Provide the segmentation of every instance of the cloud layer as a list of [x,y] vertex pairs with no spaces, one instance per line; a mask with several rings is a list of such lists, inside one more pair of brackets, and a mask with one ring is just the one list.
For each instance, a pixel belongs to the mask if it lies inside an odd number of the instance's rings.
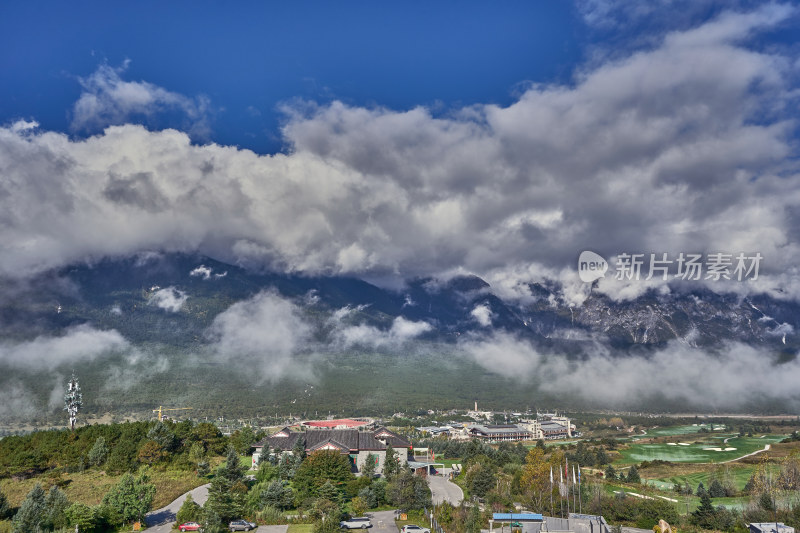
[[501,333],[484,338],[463,340],[459,345],[463,353],[489,371],[514,380],[536,383],[540,391],[556,396],[561,395],[596,405],[637,408],[655,399],[672,401],[702,409],[751,409],[763,402],[778,401],[785,405],[800,406],[800,395],[796,386],[800,373],[800,361],[796,360],[778,365],[772,357],[750,346],[734,343],[722,346],[715,352],[707,352],[676,341],[650,356],[616,356],[599,347],[579,360],[545,354],[528,343],[509,334]]
[[[478,105],[438,117],[422,107],[404,111],[353,107],[340,103],[288,107],[284,136],[292,152],[264,157],[231,147],[192,144],[187,134],[174,130],[150,131],[135,125],[113,126],[83,141],[17,124],[0,130],[0,274],[21,276],[78,261],[131,254],[142,250],[197,251],[222,259],[284,271],[406,278],[472,271],[524,296],[530,278],[574,276],[574,264],[580,251],[590,248],[608,257],[621,252],[761,252],[765,257],[756,290],[782,289],[781,295],[800,296],[797,278],[800,191],[793,134],[796,123],[798,64],[789,57],[747,46],[754,33],[781,24],[795,13],[791,7],[771,3],[748,13],[725,13],[702,26],[666,34],[651,47],[580,70],[571,85],[533,85],[510,106]],[[125,122],[131,115],[173,106],[193,117],[200,107],[146,82],[125,82],[120,71],[104,66],[83,83],[86,92],[74,109],[77,127]],[[622,291],[609,283],[608,293]]]
[[15,342],[5,341],[0,344],[0,363],[20,369],[31,369],[54,368],[63,365],[92,360],[101,355],[114,351],[118,352],[129,349],[129,342],[115,330],[99,330],[87,325],[80,325],[69,329],[62,335],[57,337],[41,336],[26,342]]

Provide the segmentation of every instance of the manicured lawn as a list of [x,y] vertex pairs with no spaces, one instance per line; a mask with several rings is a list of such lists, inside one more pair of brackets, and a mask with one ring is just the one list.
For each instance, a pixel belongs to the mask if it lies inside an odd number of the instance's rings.
[[[643,461],[661,460],[673,462],[692,463],[717,463],[734,459],[763,448],[767,444],[772,444],[780,441],[785,437],[772,435],[761,438],[755,437],[733,437],[725,444],[715,435],[709,435],[699,442],[693,439],[689,442],[659,443],[632,443],[627,448],[619,450],[620,457],[614,464],[625,465],[639,463]],[[722,448],[721,452],[710,448]]]
[[[604,487],[607,494],[611,496],[616,496],[616,491],[622,491],[626,493],[635,493],[656,498],[658,496],[663,496],[672,499],[677,500],[677,502],[671,502],[675,507],[679,514],[686,514],[688,505],[688,511],[691,512],[699,507],[700,501],[699,497],[681,495],[668,491],[656,491],[643,485],[641,486],[628,485],[606,484]],[[735,508],[740,509],[744,507],[749,501],[749,497],[734,497],[730,498],[714,498],[712,501],[714,506],[723,505],[727,508],[731,509]],[[636,496],[629,495],[630,498],[636,498]]]
[[[672,475],[660,476],[652,479],[647,476],[647,471],[641,473],[644,480],[646,478],[648,484],[653,485],[662,490],[671,491],[675,483],[683,485],[688,481],[689,485],[694,489],[702,482],[707,489],[710,485],[713,472],[710,470],[703,471],[687,472],[686,473],[676,472]],[[733,464],[729,467],[728,474],[732,479],[737,490],[742,490],[756,468],[754,465],[743,465]],[[777,468],[772,469],[777,473]]]

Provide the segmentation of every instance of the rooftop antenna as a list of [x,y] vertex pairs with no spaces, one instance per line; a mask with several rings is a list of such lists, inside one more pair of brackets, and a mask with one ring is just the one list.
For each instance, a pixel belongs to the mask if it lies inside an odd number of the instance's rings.
[[76,423],[78,410],[82,407],[82,393],[77,379],[73,371],[72,376],[68,384],[67,390],[64,397],[65,405],[64,409],[68,412],[69,418],[70,429],[74,431]]

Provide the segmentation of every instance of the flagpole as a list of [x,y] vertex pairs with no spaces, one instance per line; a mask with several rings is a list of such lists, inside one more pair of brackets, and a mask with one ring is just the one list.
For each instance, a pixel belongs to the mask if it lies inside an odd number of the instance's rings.
[[570,487],[569,482],[569,470],[568,459],[565,458],[565,469],[564,473],[566,480],[567,493],[566,497],[567,509],[567,517],[569,516],[570,510],[569,503],[570,505],[569,495],[569,491]]
[[575,468],[574,464],[572,469],[573,483],[573,513],[576,508],[576,497],[575,493],[576,485],[575,472]]
[[559,491],[560,513],[560,516],[563,517],[564,516],[563,509],[563,499],[562,492],[564,487],[563,480],[563,470],[562,472],[561,467],[559,464],[559,474],[560,478]]
[[581,474],[580,465],[578,465],[578,489],[579,507],[579,511],[582,515],[582,493],[581,489],[582,485]]
[[554,513],[553,498],[553,491],[552,493],[553,485],[553,472],[552,463],[550,466],[550,493],[551,513],[551,517]]

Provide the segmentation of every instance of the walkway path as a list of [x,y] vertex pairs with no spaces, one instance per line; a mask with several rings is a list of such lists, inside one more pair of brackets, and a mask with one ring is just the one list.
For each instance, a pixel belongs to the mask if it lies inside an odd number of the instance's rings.
[[738,461],[747,457],[751,456],[767,451],[771,448],[771,444],[767,444],[764,448],[750,453],[737,458],[726,461],[722,461],[722,463],[728,463]]

